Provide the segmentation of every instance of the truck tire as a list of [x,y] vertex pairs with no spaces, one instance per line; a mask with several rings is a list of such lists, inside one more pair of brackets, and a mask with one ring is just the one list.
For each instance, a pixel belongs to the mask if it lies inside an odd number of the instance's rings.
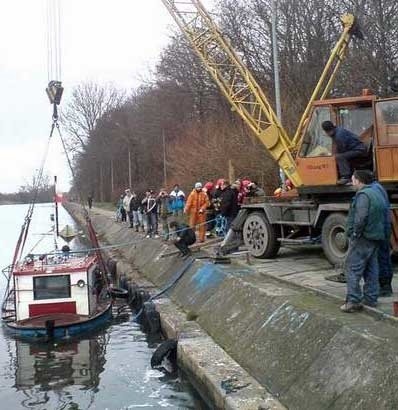
[[348,240],[346,236],[346,228],[347,215],[343,213],[331,213],[325,220],[322,227],[322,245],[324,253],[329,262],[334,266],[343,266],[348,249]]
[[281,243],[277,240],[277,236],[275,228],[268,220],[265,214],[261,212],[254,212],[249,214],[243,226],[243,235],[244,243],[251,255],[257,258],[274,258],[277,254],[280,248]]

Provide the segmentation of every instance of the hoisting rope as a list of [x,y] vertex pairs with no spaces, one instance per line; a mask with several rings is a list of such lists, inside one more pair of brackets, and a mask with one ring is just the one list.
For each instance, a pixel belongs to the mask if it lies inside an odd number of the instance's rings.
[[[88,254],[92,252],[95,252],[103,250],[109,250],[121,248],[130,246],[137,245],[146,241],[147,241],[147,238],[141,238],[141,239],[130,241],[117,243],[112,245],[106,245],[94,247],[82,250],[76,251],[71,251],[70,254],[80,254],[84,253]],[[218,218],[216,218],[197,224],[192,227],[183,228],[179,230],[172,231],[169,235],[180,233],[189,229],[194,229],[203,225],[214,222]],[[166,233],[159,236],[166,238]],[[55,253],[48,253],[45,255],[51,255]],[[36,254],[38,255],[33,256],[40,256],[40,254]]]
[[58,119],[57,106],[60,102],[63,90],[60,82],[61,74],[61,43],[60,39],[61,19],[61,13],[60,0],[47,0],[47,71],[49,84],[46,90],[51,102],[54,106],[53,117],[50,133],[42,160],[33,184],[33,198],[30,204],[23,223],[14,253],[13,260],[11,266],[14,267],[18,260],[22,257],[34,209],[37,199],[39,190],[43,180],[43,173],[49,150],[50,141],[53,135],[55,129],[58,125],[57,121]]
[[61,81],[61,8],[60,0],[47,0],[47,62],[48,82],[56,80]]
[[33,193],[33,197],[32,201],[29,205],[28,210],[26,214],[16,246],[12,263],[12,267],[14,267],[16,263],[21,257],[25,246],[34,209],[37,199],[39,190],[43,180],[43,173],[49,150],[50,142],[53,135],[54,129],[54,123],[52,123],[51,130],[47,142],[40,166],[37,173],[36,177],[34,178]]

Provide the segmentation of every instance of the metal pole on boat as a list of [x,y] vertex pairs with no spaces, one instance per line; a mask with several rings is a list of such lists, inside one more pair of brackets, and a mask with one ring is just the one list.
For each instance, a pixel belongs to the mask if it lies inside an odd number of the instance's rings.
[[54,176],[54,192],[55,210],[55,217],[56,233],[57,238],[59,235],[59,229],[58,214],[58,210],[57,191],[57,176]]

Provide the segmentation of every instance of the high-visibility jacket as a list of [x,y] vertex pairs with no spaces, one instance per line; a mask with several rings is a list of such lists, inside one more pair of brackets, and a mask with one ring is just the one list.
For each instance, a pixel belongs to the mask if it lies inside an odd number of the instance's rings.
[[195,188],[190,194],[188,197],[185,207],[185,212],[189,214],[197,213],[201,212],[199,211],[205,212],[207,208],[210,204],[207,194],[205,192],[201,191],[198,192]]

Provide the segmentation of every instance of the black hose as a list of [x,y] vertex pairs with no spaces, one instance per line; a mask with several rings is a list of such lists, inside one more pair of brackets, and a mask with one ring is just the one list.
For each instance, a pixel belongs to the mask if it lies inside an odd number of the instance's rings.
[[[169,284],[167,285],[161,290],[156,294],[151,297],[150,297],[148,301],[152,301],[158,298],[168,291],[174,286],[175,286],[185,273],[191,266],[193,263],[195,259],[191,257],[186,260],[186,262],[176,273]],[[143,313],[144,307],[141,307],[137,314],[133,316],[133,321],[137,321]]]

